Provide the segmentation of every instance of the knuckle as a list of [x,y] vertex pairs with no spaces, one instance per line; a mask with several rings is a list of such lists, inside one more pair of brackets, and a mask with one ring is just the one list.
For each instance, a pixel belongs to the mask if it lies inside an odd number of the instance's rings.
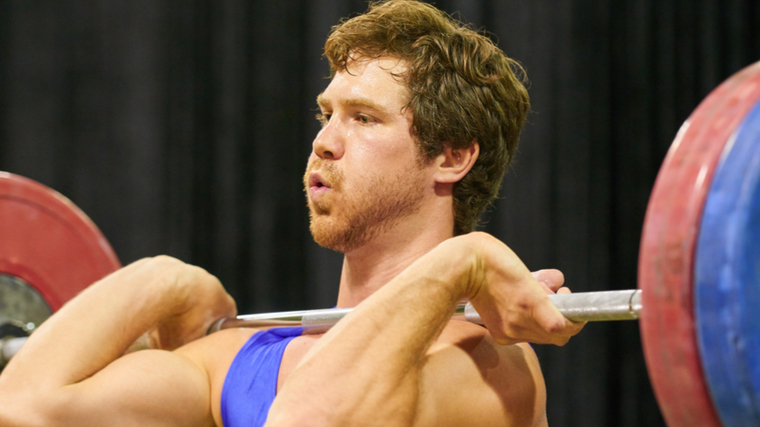
[[151,258],[150,263],[161,267],[180,267],[183,263],[177,259],[173,257],[166,255],[159,255]]
[[565,328],[564,327],[564,322],[560,320],[556,320],[552,321],[547,324],[545,329],[548,333],[553,334],[559,334],[563,332]]

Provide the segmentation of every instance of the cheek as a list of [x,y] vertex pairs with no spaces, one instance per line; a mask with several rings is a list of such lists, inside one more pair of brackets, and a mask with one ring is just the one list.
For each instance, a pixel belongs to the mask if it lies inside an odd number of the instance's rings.
[[356,156],[366,160],[369,165],[374,165],[381,168],[385,167],[400,168],[404,166],[407,159],[416,159],[417,149],[417,143],[409,136],[408,132],[390,132],[386,131],[375,134],[366,135],[361,144],[355,144],[355,150]]

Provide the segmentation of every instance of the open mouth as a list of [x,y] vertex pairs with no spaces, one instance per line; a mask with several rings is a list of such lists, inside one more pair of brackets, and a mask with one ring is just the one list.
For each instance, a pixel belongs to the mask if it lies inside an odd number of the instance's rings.
[[309,187],[314,189],[331,188],[331,186],[329,182],[321,177],[318,173],[311,173],[309,180]]

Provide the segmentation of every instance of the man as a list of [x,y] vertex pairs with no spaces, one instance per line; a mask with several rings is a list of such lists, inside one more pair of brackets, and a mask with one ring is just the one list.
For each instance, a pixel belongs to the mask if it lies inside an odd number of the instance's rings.
[[[300,335],[298,331],[231,329],[203,337],[212,320],[235,315],[235,305],[216,279],[202,270],[167,257],[141,260],[120,270],[84,291],[41,327],[0,376],[0,426],[160,425],[199,426],[265,425],[269,426],[398,425],[433,426],[545,426],[545,389],[535,354],[526,342],[563,344],[583,327],[562,318],[546,297],[562,285],[562,273],[550,270],[531,275],[516,255],[492,236],[471,232],[480,214],[498,192],[499,182],[515,149],[528,106],[527,93],[513,71],[514,64],[486,39],[454,22],[428,4],[390,0],[334,28],[324,48],[335,76],[318,99],[323,127],[315,139],[304,179],[315,241],[345,254],[337,306],[357,309],[324,335]],[[455,304],[467,297],[481,314],[488,329],[450,319]],[[148,330],[152,349],[124,354],[127,347]]]

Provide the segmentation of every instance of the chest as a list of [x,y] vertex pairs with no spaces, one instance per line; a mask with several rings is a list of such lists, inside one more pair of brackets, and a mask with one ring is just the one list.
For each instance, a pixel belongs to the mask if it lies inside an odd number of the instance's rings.
[[283,354],[278,375],[277,390],[279,391],[282,385],[289,375],[295,369],[306,354],[313,346],[322,335],[303,335],[292,339],[287,346]]
[[[464,322],[453,321],[446,327],[433,345],[428,349],[427,353],[430,354],[444,348],[454,345],[462,348],[469,353],[480,343],[485,333],[483,328]],[[278,375],[277,390],[279,391],[288,377],[299,364],[303,358],[323,334],[316,335],[302,335],[293,339],[287,346],[283,354]],[[456,326],[463,326],[463,328]]]

